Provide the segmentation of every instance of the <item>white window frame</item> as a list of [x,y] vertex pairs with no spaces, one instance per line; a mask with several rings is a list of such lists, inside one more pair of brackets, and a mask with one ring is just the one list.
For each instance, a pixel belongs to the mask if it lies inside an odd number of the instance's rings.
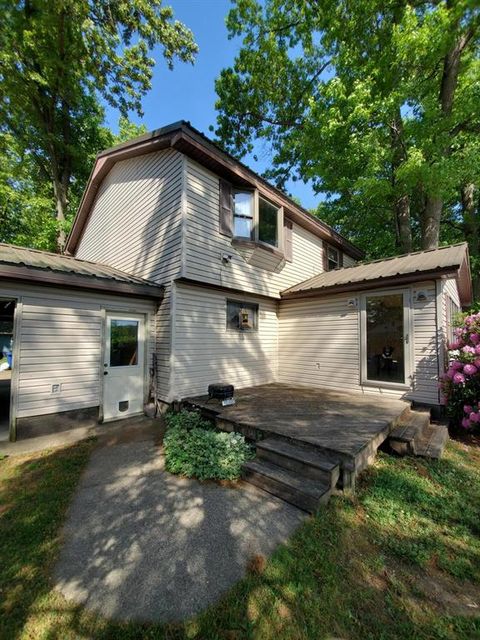
[[[284,207],[277,204],[268,198],[260,194],[258,190],[253,190],[234,188],[232,192],[233,198],[233,223],[234,239],[243,240],[249,240],[260,246],[267,247],[283,252],[284,248]],[[235,193],[252,193],[253,224],[252,237],[240,236],[235,235]],[[259,239],[259,207],[260,199],[276,208],[277,210],[277,244],[273,245]]]
[[[382,388],[389,388],[405,390],[410,389],[413,381],[414,345],[414,333],[412,299],[412,294],[410,289],[386,289],[384,290],[368,291],[360,296],[360,382],[362,386]],[[367,334],[366,303],[367,297],[374,297],[401,294],[403,295],[403,315],[404,337],[405,383],[400,383],[370,380],[367,375]]]
[[[327,244],[326,247],[326,259],[327,271],[332,271],[336,269],[340,268],[340,251],[338,248],[334,247],[331,245]],[[332,251],[336,252],[337,259],[336,260],[336,266],[332,268],[331,269],[329,263],[330,261],[329,252]]]

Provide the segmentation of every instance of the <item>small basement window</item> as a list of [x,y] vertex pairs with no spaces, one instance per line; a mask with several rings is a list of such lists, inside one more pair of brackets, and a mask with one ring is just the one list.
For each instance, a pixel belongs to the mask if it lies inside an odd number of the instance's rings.
[[227,329],[231,330],[244,332],[255,331],[258,329],[258,304],[250,303],[234,300],[227,300]]

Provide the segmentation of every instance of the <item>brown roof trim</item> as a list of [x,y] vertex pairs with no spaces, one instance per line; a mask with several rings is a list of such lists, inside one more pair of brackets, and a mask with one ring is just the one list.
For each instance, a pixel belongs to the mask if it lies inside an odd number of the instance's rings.
[[75,289],[106,292],[112,295],[125,295],[158,300],[163,298],[165,288],[161,285],[152,285],[123,282],[105,278],[99,278],[70,273],[63,273],[39,269],[34,267],[20,266],[0,265],[0,280],[13,280],[26,283]]
[[281,292],[281,300],[304,298],[321,297],[334,294],[359,291],[363,291],[371,289],[381,288],[385,286],[399,286],[429,280],[439,279],[442,277],[457,277],[459,266],[442,267],[432,270],[392,276],[378,278],[370,280],[365,280],[338,285],[333,285],[326,287],[314,288],[306,290],[290,292]]
[[239,186],[252,186],[284,208],[292,220],[343,251],[355,259],[362,259],[365,253],[304,208],[298,205],[281,191],[262,178],[245,165],[224,151],[200,132],[184,121],[180,121],[104,151],[98,155],[67,241],[67,250],[70,254],[75,251],[82,234],[99,187],[102,181],[115,162],[161,149],[171,147],[195,160],[215,173]]

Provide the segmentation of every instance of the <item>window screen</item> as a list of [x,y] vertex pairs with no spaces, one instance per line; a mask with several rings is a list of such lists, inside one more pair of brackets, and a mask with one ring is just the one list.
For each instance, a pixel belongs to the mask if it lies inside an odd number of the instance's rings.
[[278,246],[278,208],[269,202],[261,198],[259,200],[259,241],[275,246]]
[[244,332],[255,331],[258,327],[258,304],[244,302],[233,300],[227,300],[227,329]]

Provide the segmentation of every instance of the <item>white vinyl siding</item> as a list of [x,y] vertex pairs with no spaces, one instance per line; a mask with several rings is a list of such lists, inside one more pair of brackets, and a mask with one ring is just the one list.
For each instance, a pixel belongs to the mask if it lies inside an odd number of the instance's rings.
[[95,261],[120,269],[127,273],[163,284],[179,275],[181,267],[181,228],[182,224],[181,203],[183,176],[183,156],[175,151],[167,150],[148,154],[116,163],[101,184],[84,233],[75,254],[77,258]]
[[[99,294],[88,294],[83,292],[18,285],[1,285],[0,292],[1,297],[17,297],[21,305],[19,336],[18,361],[14,362],[14,374],[16,378],[16,417],[21,418],[99,406],[103,377],[103,309],[126,310],[149,314],[150,325],[148,329],[147,362],[151,362],[153,347],[152,339],[153,331],[152,321],[154,308],[153,303],[137,299]],[[61,393],[52,393],[52,384],[61,384]]]
[[453,279],[448,279],[443,282],[442,295],[442,324],[445,340],[453,340],[452,322],[454,319],[455,313],[461,311],[461,305],[456,280],[452,278]]
[[416,373],[411,392],[360,384],[360,335],[359,308],[349,307],[347,302],[356,294],[335,295],[324,297],[281,301],[279,316],[279,381],[290,384],[298,384],[315,387],[368,394],[373,392],[427,403],[438,404],[436,338],[436,304],[434,283],[427,283],[419,286],[429,294],[426,302],[413,302],[413,340],[411,344],[411,351],[416,369]]
[[357,263],[357,261],[346,253],[343,253],[343,265],[344,267],[348,267],[355,266]]
[[[278,298],[280,291],[323,271],[322,240],[299,225],[293,223],[292,236],[292,262],[285,262],[273,271],[268,268],[271,264],[271,255],[265,251],[264,266],[260,258],[256,259],[255,266],[247,262],[243,256],[251,255],[251,251],[235,250],[230,239],[219,232],[219,178],[215,175],[192,160],[187,159],[187,219],[185,269],[184,274],[187,278],[222,286],[243,289],[253,294],[261,294]],[[221,260],[224,253],[233,256],[227,265]]]
[[[277,377],[277,302],[259,299],[249,295],[239,296],[202,288],[176,284],[175,289],[175,320],[173,362],[172,399],[179,399],[194,395],[205,394],[210,383],[223,382],[232,384],[237,388],[274,382]],[[243,332],[226,329],[226,303],[227,299],[231,300],[235,299],[258,303],[258,331]]]
[[[414,337],[414,372],[412,399],[421,403],[439,404],[438,381],[438,355],[440,347],[438,341],[436,287],[434,282],[420,283],[412,288]],[[416,301],[416,293],[420,291],[426,293],[427,297],[426,301]]]
[[129,159],[116,163],[101,184],[84,233],[75,254],[77,258],[95,261],[120,269],[130,274],[157,282],[166,286],[164,299],[159,307],[156,319],[156,349],[158,361],[158,392],[161,400],[165,400],[169,392],[171,346],[171,326],[170,301],[171,281],[181,274],[183,214],[182,206],[184,155],[172,150],[165,150]]

